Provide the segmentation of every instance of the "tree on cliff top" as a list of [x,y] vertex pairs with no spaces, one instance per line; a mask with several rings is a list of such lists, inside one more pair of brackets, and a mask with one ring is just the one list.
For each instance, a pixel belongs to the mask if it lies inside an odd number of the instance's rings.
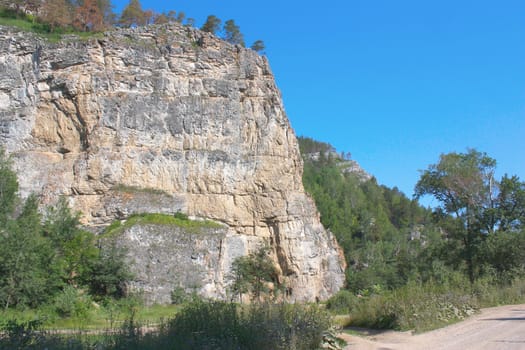
[[78,29],[84,31],[95,31],[95,32],[103,30],[105,27],[104,20],[104,16],[102,11],[97,0],[84,0],[81,6],[77,7],[76,10],[75,21],[74,19],[73,25]]
[[206,21],[201,28],[202,31],[208,32],[214,34],[218,34],[216,33],[220,30],[221,22],[222,22],[219,18],[214,15],[209,15]]
[[255,51],[259,53],[260,54],[264,54],[265,45],[263,41],[261,40],[256,40],[251,46],[250,48]]
[[225,21],[223,28],[224,33],[223,35],[223,39],[232,44],[237,45],[245,46],[243,35],[240,30],[240,26],[236,25],[233,19],[232,19]]
[[135,26],[146,25],[148,21],[147,14],[142,8],[141,4],[140,4],[139,0],[130,0],[129,4],[125,7],[121,15],[119,20],[119,24],[128,27]]

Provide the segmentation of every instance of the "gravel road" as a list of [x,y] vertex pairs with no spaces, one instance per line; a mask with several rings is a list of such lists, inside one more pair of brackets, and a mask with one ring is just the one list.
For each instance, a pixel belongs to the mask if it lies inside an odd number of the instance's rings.
[[444,328],[413,336],[410,332],[398,332],[390,331],[364,336],[357,336],[343,335],[348,344],[344,350],[414,350],[418,349],[425,350],[508,350],[525,350],[525,304],[482,309],[480,313],[473,316],[464,321]]

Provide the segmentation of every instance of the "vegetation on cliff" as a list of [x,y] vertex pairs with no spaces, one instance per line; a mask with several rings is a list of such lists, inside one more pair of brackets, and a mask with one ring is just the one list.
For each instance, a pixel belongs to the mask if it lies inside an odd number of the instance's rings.
[[[114,14],[111,0],[85,0],[81,1],[61,0],[52,0],[10,1],[0,0],[0,24],[13,25],[25,30],[29,30],[44,34],[81,33],[97,33],[116,27],[127,27],[144,26],[150,24],[163,24],[175,22],[191,27],[195,27],[195,19],[188,17],[181,11],[177,12],[173,10],[157,13],[151,10],[143,9],[139,0],[131,0],[120,15]],[[223,22],[214,15],[210,15],[200,29],[213,34],[232,44],[245,46],[244,37],[239,27],[232,18]],[[257,40],[249,47],[262,54],[265,46],[262,40]]]

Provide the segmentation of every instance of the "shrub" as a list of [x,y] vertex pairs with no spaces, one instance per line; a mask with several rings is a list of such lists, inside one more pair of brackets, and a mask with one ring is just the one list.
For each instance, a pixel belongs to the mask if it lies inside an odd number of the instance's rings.
[[360,298],[358,303],[350,310],[352,325],[384,329],[391,329],[423,331],[433,329],[470,316],[479,308],[478,300],[467,290],[463,289],[446,287],[432,283],[420,284],[412,282],[394,291],[389,291]]
[[86,319],[88,315],[91,308],[92,302],[91,298],[87,295],[82,294],[80,291],[72,286],[66,286],[61,293],[56,296],[54,303],[54,308],[57,314],[62,317],[76,317]]
[[354,308],[359,301],[357,297],[351,292],[347,290],[341,290],[329,299],[326,304],[328,310],[334,313],[339,314],[348,314],[350,310]]

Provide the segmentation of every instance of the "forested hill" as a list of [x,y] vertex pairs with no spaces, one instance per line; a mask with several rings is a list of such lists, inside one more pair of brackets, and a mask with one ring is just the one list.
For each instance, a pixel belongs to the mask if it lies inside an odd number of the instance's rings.
[[409,277],[411,270],[408,266],[416,255],[423,241],[429,239],[431,222],[431,211],[420,206],[416,200],[411,200],[396,188],[390,188],[378,184],[375,178],[368,174],[350,159],[350,153],[337,153],[332,145],[304,137],[299,137],[299,143],[304,162],[304,171],[303,180],[306,191],[314,198],[324,226],[335,234],[339,243],[343,247],[348,264],[347,281],[350,288],[357,291],[379,285],[386,287],[396,287],[405,283]]
[[[525,255],[522,248],[525,243],[523,224],[525,216],[525,184],[516,177],[504,176],[499,182],[494,178],[495,160],[480,152],[469,150],[467,154],[457,153],[442,155],[438,164],[430,165],[428,170],[423,173],[415,189],[417,195],[433,195],[443,206],[433,209],[421,207],[415,199],[410,199],[396,188],[390,188],[381,185],[351,160],[349,153],[337,153],[331,145],[300,136],[299,143],[304,163],[303,182],[306,190],[315,200],[323,225],[334,233],[345,252],[348,268],[346,272],[347,288],[354,292],[399,288],[410,281],[423,282],[432,281],[444,286],[453,281],[475,281],[481,279],[487,280],[491,284],[508,284],[524,273]],[[449,188],[455,184],[468,184],[459,188]],[[457,197],[450,198],[450,193]]]

